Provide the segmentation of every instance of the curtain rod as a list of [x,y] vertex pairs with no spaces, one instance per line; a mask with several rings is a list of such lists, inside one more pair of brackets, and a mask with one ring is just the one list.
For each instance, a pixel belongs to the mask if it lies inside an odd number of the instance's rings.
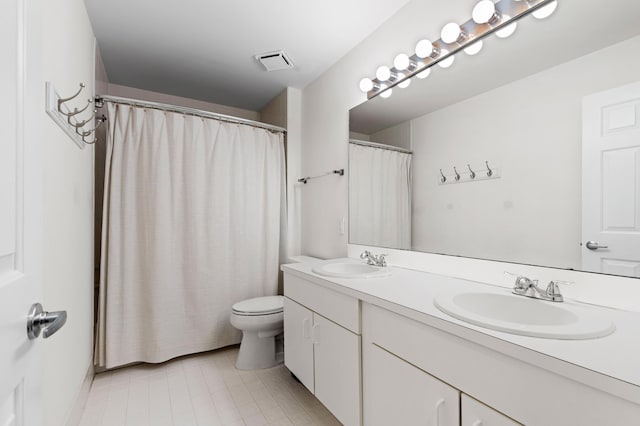
[[98,95],[96,98],[96,106],[101,101],[137,106],[190,115],[206,118],[210,118],[230,123],[243,124],[272,131],[278,133],[286,133],[286,129],[268,124],[256,121],[197,109],[162,103],[127,98],[108,95]]
[[401,152],[401,153],[412,154],[413,151],[402,148],[389,145],[372,142],[354,139],[350,139],[349,142],[350,143],[357,145],[382,149]]

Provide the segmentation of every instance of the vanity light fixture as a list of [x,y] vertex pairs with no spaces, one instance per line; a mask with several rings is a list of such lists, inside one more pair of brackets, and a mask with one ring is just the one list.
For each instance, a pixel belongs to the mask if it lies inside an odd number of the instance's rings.
[[360,88],[370,99],[378,95],[388,98],[394,86],[407,87],[412,77],[425,78],[430,74],[431,67],[437,64],[442,68],[447,68],[452,65],[455,59],[455,54],[462,50],[469,55],[475,55],[482,49],[484,38],[494,33],[501,38],[506,38],[513,34],[517,27],[517,21],[530,13],[540,20],[551,15],[557,7],[558,0],[500,0],[495,3],[491,0],[480,0],[473,9],[471,19],[462,24],[451,22],[443,27],[441,33],[441,39],[432,42],[427,39],[420,40],[416,45],[414,55],[409,55],[402,53],[397,55],[393,62],[393,68],[383,65],[376,70],[376,79],[364,78],[360,81]]
[[554,0],[547,5],[538,9],[531,14],[537,19],[544,19],[548,17],[552,14],[553,14],[557,7],[557,0]]

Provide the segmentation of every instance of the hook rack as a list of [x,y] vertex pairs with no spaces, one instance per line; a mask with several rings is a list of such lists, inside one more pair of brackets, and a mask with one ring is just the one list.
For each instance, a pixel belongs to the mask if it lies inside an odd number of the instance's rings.
[[[104,115],[96,117],[97,110],[93,109],[91,115],[87,118],[81,120],[80,115],[87,110],[94,103],[93,98],[89,98],[85,106],[81,108],[70,108],[69,103],[75,100],[79,97],[86,86],[83,82],[79,84],[79,89],[71,96],[63,98],[59,96],[51,82],[46,82],[46,104],[45,108],[47,113],[53,120],[74,142],[80,149],[84,148],[85,144],[94,144],[97,140],[95,136],[95,132],[107,119]],[[89,129],[85,128],[86,125],[97,120],[93,128]],[[89,140],[87,138],[93,135],[93,138]],[[99,105],[95,104],[96,108]]]
[[495,167],[491,167],[486,160],[482,166],[474,166],[468,162],[467,165],[468,172],[461,172],[457,170],[457,166],[452,166],[453,172],[452,174],[444,174],[443,169],[439,169],[438,181],[440,185],[488,180],[500,178],[500,170]]
[[330,175],[337,174],[340,176],[344,176],[344,169],[338,169],[323,174],[321,175],[304,177],[299,179],[298,178],[298,182],[305,184],[310,180]]

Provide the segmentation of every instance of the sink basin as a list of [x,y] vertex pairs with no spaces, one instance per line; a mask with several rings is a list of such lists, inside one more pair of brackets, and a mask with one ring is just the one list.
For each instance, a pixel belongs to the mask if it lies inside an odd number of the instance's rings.
[[358,278],[362,279],[371,278],[378,278],[391,275],[390,267],[379,267],[367,264],[356,260],[344,259],[338,260],[331,260],[318,263],[312,268],[312,272],[324,276],[338,278]]
[[615,331],[615,326],[611,321],[587,309],[564,303],[549,302],[506,293],[474,292],[459,292],[438,295],[434,300],[435,306],[443,312],[460,320],[483,327],[509,333],[534,337],[575,340],[596,338],[606,336]]

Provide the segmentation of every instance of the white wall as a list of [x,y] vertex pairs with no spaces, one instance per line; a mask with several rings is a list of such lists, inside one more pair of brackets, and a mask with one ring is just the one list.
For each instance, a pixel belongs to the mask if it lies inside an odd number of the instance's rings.
[[411,149],[412,133],[412,128],[411,123],[407,121],[385,129],[383,129],[375,133],[371,134],[369,140],[373,142],[394,146],[410,150]]
[[[44,304],[46,310],[68,310],[68,321],[64,328],[45,342],[44,391],[45,398],[44,417],[47,425],[62,426],[70,416],[87,374],[92,365],[93,293],[93,147],[87,146],[81,151],[45,113],[43,107],[42,112],[43,131],[46,141],[43,145],[44,172]],[[43,79],[52,82],[61,95],[74,94],[81,81],[87,85],[78,102],[79,108],[93,93],[94,67],[93,32],[82,0],[43,1]]]
[[[506,85],[413,120],[413,242],[414,250],[577,269],[581,269],[581,186],[582,96],[640,80],[640,56],[628,53],[640,51],[640,36],[626,41]],[[467,173],[466,164],[470,162],[478,173],[482,173],[485,159],[494,167],[501,167],[501,179],[439,186],[439,168],[451,175],[454,164],[461,173]]]

